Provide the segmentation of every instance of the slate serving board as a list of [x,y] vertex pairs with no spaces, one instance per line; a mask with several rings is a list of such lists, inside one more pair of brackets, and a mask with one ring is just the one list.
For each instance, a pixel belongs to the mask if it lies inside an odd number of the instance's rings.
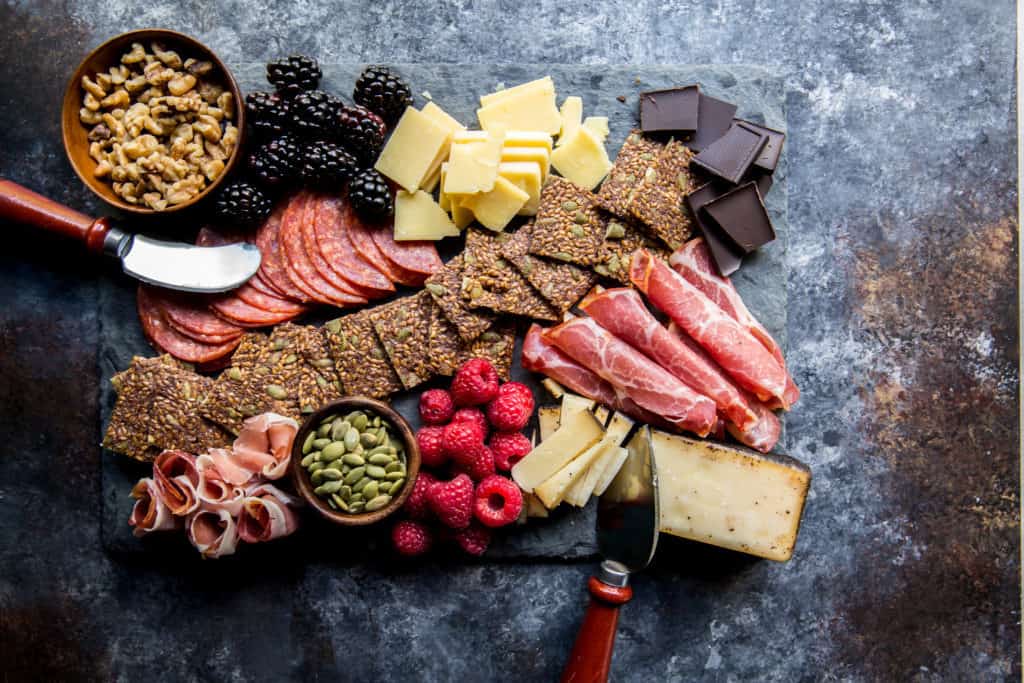
[[[411,64],[394,66],[411,82],[418,107],[429,97],[467,126],[476,128],[477,97],[502,85],[510,86],[550,74],[554,79],[560,99],[574,94],[583,98],[585,115],[609,116],[610,133],[607,146],[612,158],[637,120],[638,92],[696,82],[709,94],[738,104],[737,116],[785,131],[783,80],[756,66],[713,66],[489,65]],[[733,279],[749,308],[786,349],[786,271],[784,261],[787,238],[787,156],[785,148],[766,201],[778,239],[749,258]],[[132,503],[129,492],[139,477],[148,476],[150,468],[105,450],[101,466],[102,512],[101,532],[105,548],[113,553],[135,555],[153,562],[199,557],[188,549],[183,534],[154,534],[142,540],[133,537],[127,522]],[[587,559],[597,552],[594,532],[595,506],[593,501],[581,510],[562,505],[549,518],[503,529],[483,559],[560,560]],[[98,370],[101,376],[101,437],[117,396],[108,383],[112,375],[128,366],[133,355],[154,355],[139,327],[135,306],[135,282],[123,276],[100,287]],[[386,534],[375,530],[342,531],[308,514],[305,526],[293,537],[276,543],[240,549],[238,556],[260,555],[284,566],[318,560],[353,562],[385,556],[375,551],[387,543]],[[347,97],[362,64],[324,64],[324,90]],[[244,91],[267,90],[262,63],[229,64]],[[418,428],[417,402],[420,389],[391,397],[396,409]],[[512,377],[532,387],[539,403],[551,401],[535,376],[520,369],[516,360]],[[461,249],[461,239],[442,242],[441,253],[445,260]],[[190,239],[198,228],[197,224],[179,228],[178,239]],[[325,313],[302,322],[320,322],[334,316]],[[776,450],[785,452],[785,430]],[[516,359],[524,329],[522,324],[517,340]],[[145,232],[147,225],[139,223],[136,228]]]

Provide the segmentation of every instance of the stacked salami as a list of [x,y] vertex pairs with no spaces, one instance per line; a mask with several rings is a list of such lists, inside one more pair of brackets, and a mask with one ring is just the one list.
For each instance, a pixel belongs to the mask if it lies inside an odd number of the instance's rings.
[[214,558],[233,554],[240,542],[252,543],[268,541],[291,534],[297,527],[297,517],[294,510],[302,501],[268,482],[285,477],[298,424],[293,420],[271,412],[248,419],[231,448],[215,448],[198,456],[178,450],[165,450],[154,460],[152,477],[140,479],[131,492],[136,501],[129,522],[136,536],[184,527],[190,541],[204,557]]
[[667,265],[641,249],[633,254],[629,279],[650,303],[672,321],[664,326],[649,310],[639,292],[625,287],[592,292],[578,305],[589,317],[574,318],[546,331],[535,325],[529,331],[522,350],[522,367],[548,375],[577,392],[644,421],[705,436],[728,432],[741,442],[764,453],[772,450],[782,429],[773,409],[788,409],[799,399],[799,392],[788,371],[779,346],[745,306],[729,279],[716,273],[703,239],[694,239],[675,252]]
[[346,200],[340,197],[301,191],[280,202],[254,236],[227,233],[204,228],[197,239],[199,246],[212,246],[240,241],[254,241],[261,251],[262,263],[255,277],[231,293],[213,298],[177,293],[146,286],[139,287],[138,310],[146,336],[157,349],[210,370],[223,366],[239,343],[244,329],[274,325],[292,320],[319,304],[343,308],[356,307],[395,292],[396,285],[421,286],[425,279],[443,266],[433,243],[417,241],[395,242],[391,224],[368,225],[359,219]]

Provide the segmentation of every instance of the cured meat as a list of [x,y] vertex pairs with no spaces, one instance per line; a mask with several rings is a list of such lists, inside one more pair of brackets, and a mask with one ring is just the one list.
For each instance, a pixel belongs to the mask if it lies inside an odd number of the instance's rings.
[[195,491],[199,483],[199,474],[195,461],[195,456],[185,452],[176,450],[164,450],[153,462],[153,477],[162,500],[172,514],[178,516],[184,516],[196,510],[200,505]]
[[775,398],[788,408],[786,371],[765,347],[734,319],[669,266],[654,258],[643,248],[634,253],[630,270],[630,279],[647,297],[654,306],[665,313],[694,339],[738,385],[752,392],[761,400],[766,401]]
[[[227,335],[207,335],[195,332],[181,326],[173,319],[168,315],[164,317],[168,325],[175,331],[182,335],[200,343],[210,345],[217,345],[229,342],[239,337],[241,333],[234,333]],[[216,319],[226,324],[231,324],[218,318]],[[217,317],[210,313],[211,317]],[[238,327],[233,324],[232,327]]]
[[305,306],[265,292],[253,285],[246,283],[234,291],[234,295],[238,298],[252,306],[271,313],[279,313],[297,316],[308,310]]
[[271,480],[279,479],[286,474],[291,454],[292,445],[299,426],[295,420],[273,413],[265,413],[246,420],[237,438],[232,445],[232,453],[237,463],[253,472]]
[[375,227],[366,226],[376,245],[388,260],[399,268],[426,276],[432,275],[441,269],[443,263],[439,256],[434,242],[428,241],[406,241],[398,242],[393,239],[393,228],[389,225]]
[[642,408],[656,414],[671,424],[705,437],[717,423],[715,402],[695,391],[633,347],[616,337],[589,318],[575,318],[546,331],[543,336],[568,355],[620,390]]
[[214,453],[220,454],[227,453],[226,449],[212,449],[206,454],[200,455],[195,459],[199,478],[196,490],[200,508],[206,510],[226,510],[235,517],[240,512],[244,498],[244,489],[227,481],[217,465],[218,461],[224,462],[225,458],[215,459]]
[[280,240],[280,233],[283,217],[293,200],[279,202],[272,213],[257,232],[256,243],[261,253],[261,264],[257,275],[264,279],[275,289],[289,298],[301,303],[305,303],[315,300],[311,296],[301,289],[292,281],[285,268]]
[[177,527],[179,520],[170,511],[163,501],[155,482],[152,478],[143,478],[138,481],[131,491],[131,496],[136,499],[128,522],[133,528],[133,535],[140,537],[154,531],[169,530]]
[[[764,326],[760,324],[745,305],[730,279],[718,274],[712,262],[711,255],[703,238],[697,238],[689,242],[672,254],[669,260],[670,266],[720,307],[724,311],[749,331],[772,355],[785,370],[786,365],[781,348]],[[799,390],[787,370],[786,405],[793,405],[799,399]]]
[[427,276],[400,268],[386,258],[377,246],[367,227],[357,220],[351,220],[347,215],[354,213],[350,206],[346,206],[346,219],[348,223],[348,229],[346,235],[353,247],[362,259],[383,272],[387,278],[393,282],[409,286],[421,286]]
[[636,290],[625,288],[614,288],[590,294],[578,305],[604,328],[614,335],[642,352],[666,370],[695,390],[714,401],[718,410],[730,421],[745,429],[753,426],[757,418],[738,388],[702,353],[696,352],[667,330],[649,311]]
[[293,303],[303,303],[291,297],[277,289],[273,284],[268,281],[262,273],[258,271],[256,275],[249,280],[247,284],[251,285],[255,289],[269,296],[275,297]]
[[163,311],[168,324],[181,334],[208,344],[222,344],[232,340],[242,334],[243,329],[219,318],[210,312],[204,300],[197,296],[179,294],[155,288],[147,288],[148,295]]
[[137,308],[140,320],[145,336],[157,350],[168,353],[180,360],[195,363],[208,363],[224,357],[231,353],[240,343],[240,336],[228,342],[215,345],[201,343],[182,335],[169,326],[166,320],[164,310],[153,296],[149,287],[140,284],[137,296]]
[[352,298],[354,303],[366,303],[365,290],[351,283],[348,278],[334,270],[326,260],[319,246],[316,234],[317,206],[324,198],[311,195],[307,202],[303,219],[299,225],[303,249],[306,257],[313,265],[317,275],[336,289]]
[[265,542],[289,535],[298,527],[298,519],[293,509],[302,505],[301,500],[284,492],[270,484],[258,484],[248,490],[238,520],[238,527],[240,538],[247,543]]
[[215,558],[233,554],[237,547],[239,539],[237,525],[233,516],[225,509],[218,510],[199,510],[188,518],[186,525],[189,540],[200,552],[204,558]]
[[382,296],[395,290],[393,283],[380,271],[361,259],[351,243],[345,235],[347,229],[345,217],[346,203],[340,198],[331,197],[321,199],[316,202],[315,235],[320,252],[330,268],[350,282],[364,295],[370,297]]
[[260,327],[277,324],[289,321],[297,317],[297,313],[287,313],[267,311],[256,307],[244,301],[233,294],[230,294],[210,301],[210,308],[216,315],[229,322],[242,327]]

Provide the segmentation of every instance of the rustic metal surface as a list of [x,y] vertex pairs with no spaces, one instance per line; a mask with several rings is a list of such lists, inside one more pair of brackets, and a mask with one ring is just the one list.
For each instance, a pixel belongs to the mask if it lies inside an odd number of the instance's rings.
[[[65,78],[83,53],[108,35],[132,26],[164,25],[196,34],[234,61],[261,60],[290,51],[314,51],[326,61],[768,63],[786,73],[790,183],[789,358],[805,396],[788,423],[790,452],[813,466],[815,479],[796,558],[783,566],[685,543],[667,543],[623,612],[613,673],[617,680],[1020,680],[1020,615],[1015,119],[1013,3],[1008,0],[926,3],[764,3],[730,0],[691,7],[619,2],[611,5],[412,3],[169,5],[138,9],[118,0],[0,5],[1,173],[85,210],[99,208],[70,173],[60,149],[57,109]],[[100,536],[96,301],[119,277],[115,264],[85,259],[77,246],[4,224],[5,248],[0,255],[0,380],[3,421],[0,436],[0,662],[6,679],[236,679],[551,680],[560,668],[580,618],[588,564],[429,564],[415,570],[354,560],[341,542],[312,564],[152,563],[106,553]]]

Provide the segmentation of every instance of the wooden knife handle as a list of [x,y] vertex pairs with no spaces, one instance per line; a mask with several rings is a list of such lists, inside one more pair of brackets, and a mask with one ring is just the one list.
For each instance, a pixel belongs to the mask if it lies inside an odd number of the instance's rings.
[[617,587],[603,582],[596,577],[591,577],[588,584],[591,600],[567,664],[561,676],[562,683],[598,683],[607,681],[609,673],[617,626],[619,607],[632,598],[632,590],[629,586]]
[[38,194],[18,184],[6,179],[0,178],[0,218],[34,226],[83,241],[89,250],[98,253],[103,253],[104,240],[111,227],[109,219],[105,218],[94,219]]

